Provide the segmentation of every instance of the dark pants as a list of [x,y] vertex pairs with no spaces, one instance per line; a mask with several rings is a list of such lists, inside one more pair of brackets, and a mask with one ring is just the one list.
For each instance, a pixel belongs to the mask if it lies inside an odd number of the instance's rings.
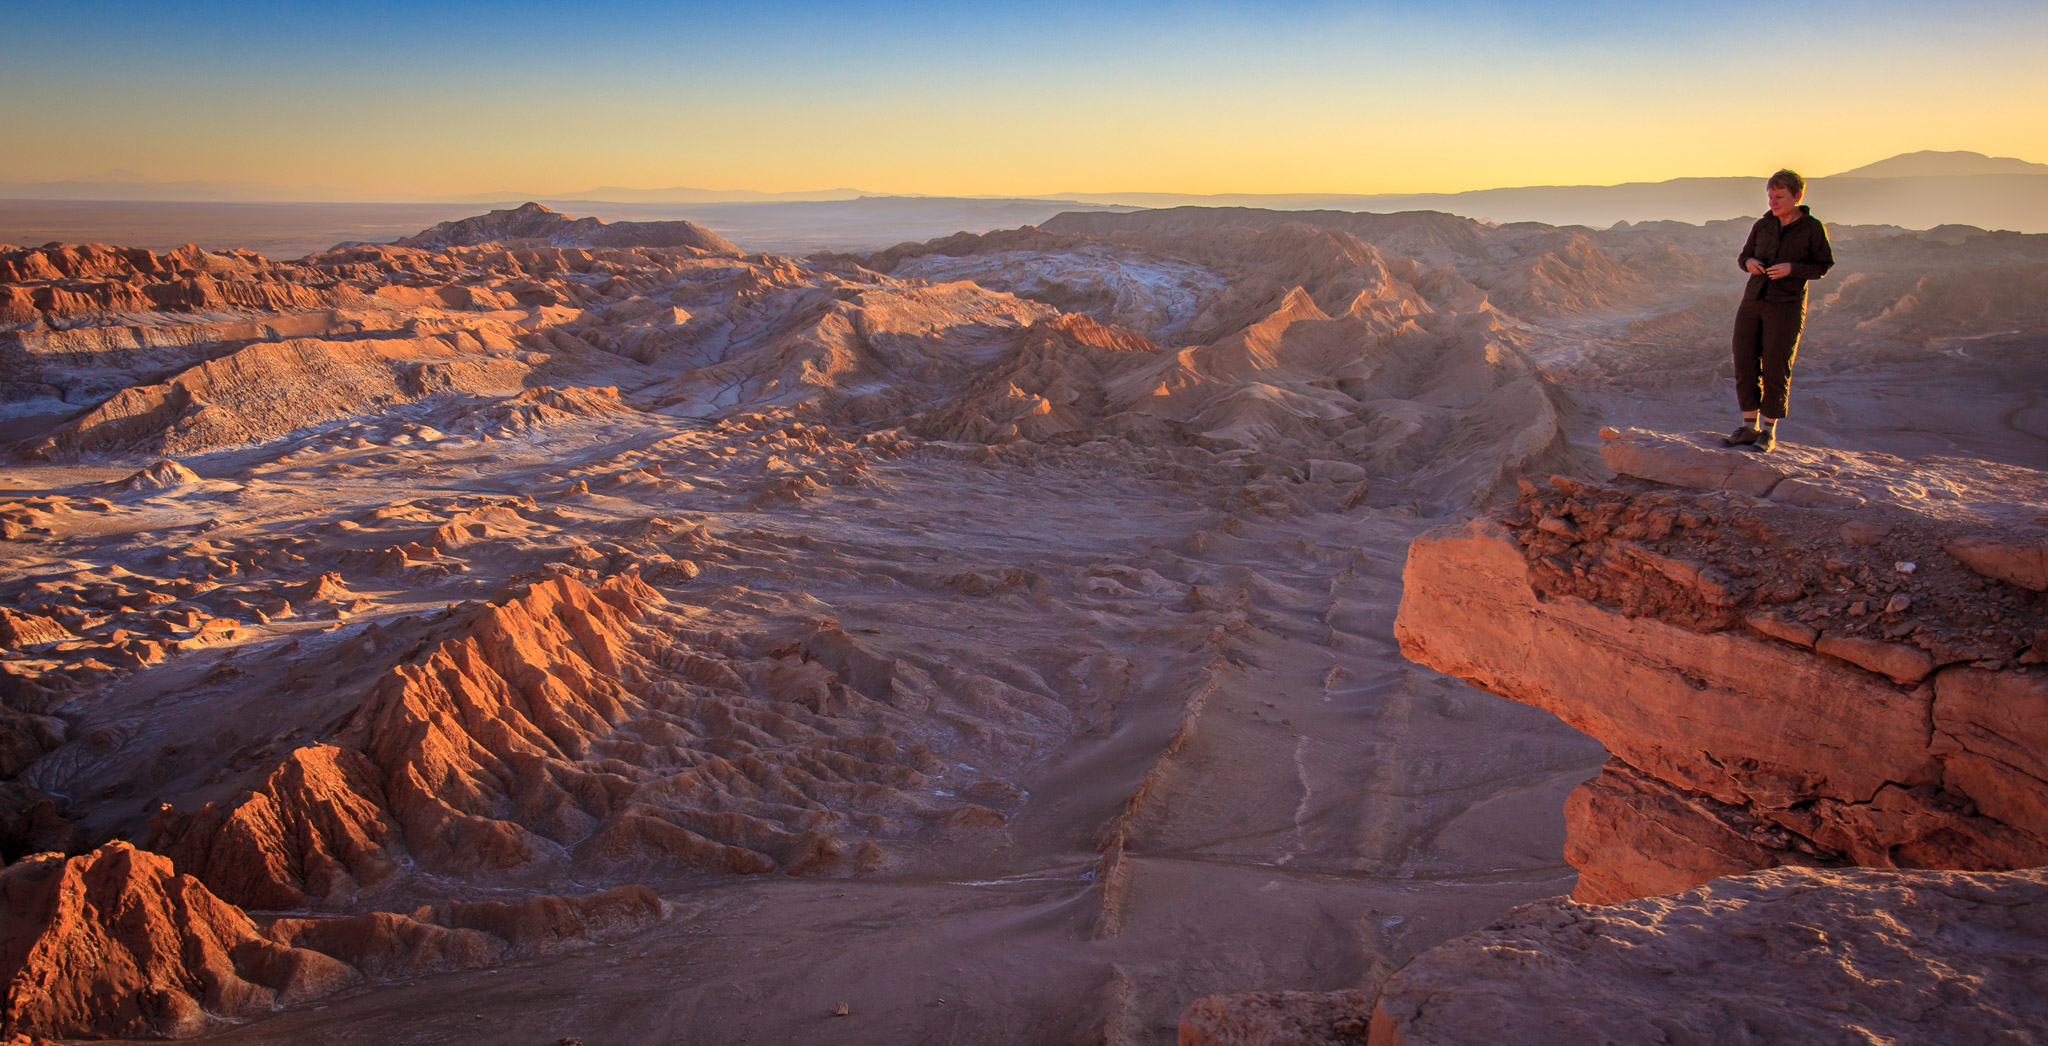
[[1779,419],[1786,417],[1789,385],[1803,323],[1805,309],[1803,303],[1770,303],[1746,297],[1737,311],[1733,335],[1733,356],[1735,383],[1740,409],[1745,412],[1760,411],[1764,417]]

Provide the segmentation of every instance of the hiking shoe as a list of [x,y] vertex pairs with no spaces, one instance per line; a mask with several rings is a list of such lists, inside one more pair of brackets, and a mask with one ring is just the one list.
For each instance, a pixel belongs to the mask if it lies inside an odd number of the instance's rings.
[[1757,428],[1744,424],[1723,440],[1724,446],[1729,447],[1755,444],[1761,434]]
[[1767,453],[1775,447],[1775,434],[1774,429],[1762,429],[1751,443],[1751,449],[1760,453]]

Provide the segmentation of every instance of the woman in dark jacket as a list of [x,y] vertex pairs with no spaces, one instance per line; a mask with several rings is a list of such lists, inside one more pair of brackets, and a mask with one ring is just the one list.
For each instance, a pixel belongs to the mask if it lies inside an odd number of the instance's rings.
[[1736,317],[1733,338],[1733,358],[1738,401],[1744,423],[1723,442],[1729,446],[1748,445],[1766,453],[1774,447],[1777,423],[1786,417],[1790,378],[1804,321],[1807,281],[1823,277],[1834,263],[1825,228],[1801,202],[1805,186],[1800,174],[1782,169],[1766,181],[1770,212],[1754,223],[1737,263],[1750,277]]

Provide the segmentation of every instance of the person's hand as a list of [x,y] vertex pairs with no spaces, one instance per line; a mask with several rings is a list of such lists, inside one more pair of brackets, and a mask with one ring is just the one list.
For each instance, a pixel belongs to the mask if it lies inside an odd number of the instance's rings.
[[1773,279],[1781,279],[1789,276],[1792,266],[1788,263],[1779,263],[1764,270],[1764,274]]
[[1747,271],[1753,274],[1763,274],[1765,271],[1764,267],[1758,259],[1751,258],[1746,261],[1746,267]]

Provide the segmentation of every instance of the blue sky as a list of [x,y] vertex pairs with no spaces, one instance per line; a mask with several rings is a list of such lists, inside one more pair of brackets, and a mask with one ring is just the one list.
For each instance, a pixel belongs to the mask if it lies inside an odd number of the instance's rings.
[[212,4],[0,3],[0,142],[0,177],[59,180],[121,169],[153,179],[204,179],[324,187],[367,196],[513,189],[542,192],[602,184],[947,192],[1162,191],[1447,191],[1496,185],[1752,173],[1784,159],[1823,173],[1918,148],[1962,148],[2048,160],[2047,4],[1646,4],[1057,4],[968,10],[952,4]]

